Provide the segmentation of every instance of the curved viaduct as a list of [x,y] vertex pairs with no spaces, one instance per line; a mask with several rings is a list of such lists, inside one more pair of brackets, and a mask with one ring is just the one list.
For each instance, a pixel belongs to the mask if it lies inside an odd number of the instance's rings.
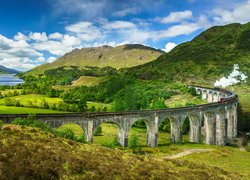
[[[129,130],[136,121],[142,120],[146,123],[147,129],[147,144],[152,147],[158,146],[158,133],[160,124],[166,119],[170,119],[171,129],[171,139],[173,143],[182,143],[182,127],[185,119],[189,117],[190,126],[189,139],[190,142],[201,143],[201,139],[202,129],[204,132],[204,143],[207,144],[219,145],[224,146],[227,142],[237,135],[237,107],[238,99],[235,93],[227,90],[216,88],[210,88],[195,86],[190,86],[196,89],[197,94],[198,94],[209,102],[208,104],[198,105],[180,108],[174,108],[155,110],[147,110],[137,111],[119,112],[87,113],[53,114],[37,114],[36,117],[40,120],[49,124],[51,127],[56,128],[62,126],[62,125],[71,123],[80,125],[84,131],[87,142],[93,142],[93,133],[99,125],[105,122],[111,122],[117,124],[119,128],[118,137],[120,145],[124,146],[128,146],[128,140]],[[27,114],[0,114],[0,119],[4,120],[5,123],[11,123],[11,121],[18,117],[27,117]]]

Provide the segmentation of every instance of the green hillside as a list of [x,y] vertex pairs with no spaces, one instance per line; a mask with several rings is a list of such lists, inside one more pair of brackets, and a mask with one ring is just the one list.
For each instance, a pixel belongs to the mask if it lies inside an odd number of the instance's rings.
[[[181,44],[168,53],[161,56],[154,61],[143,65],[128,69],[126,73],[129,75],[134,75],[138,78],[144,80],[152,80],[159,79],[168,80],[169,82],[178,81],[203,85],[213,85],[216,79],[226,76],[232,71],[234,64],[238,64],[241,71],[249,75],[250,75],[250,23],[242,25],[240,24],[232,24],[224,26],[215,26],[205,31],[193,39],[192,41]],[[250,82],[248,77],[247,84],[248,86]]]
[[155,59],[164,53],[163,51],[157,50],[153,48],[137,44],[126,44],[128,45],[116,46],[118,47],[105,46],[89,48],[76,49],[66,54],[55,61],[51,63],[47,63],[37,67],[31,70],[28,74],[42,74],[45,70],[52,69],[64,66],[77,66],[81,68],[85,68],[86,66],[90,66],[103,67],[110,66],[116,68],[121,68],[135,66],[149,62]]

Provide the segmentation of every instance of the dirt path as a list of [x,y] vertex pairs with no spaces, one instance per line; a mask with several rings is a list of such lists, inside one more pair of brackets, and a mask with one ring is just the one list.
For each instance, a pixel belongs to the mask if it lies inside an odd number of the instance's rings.
[[168,156],[163,157],[166,159],[174,159],[182,157],[188,155],[196,153],[210,152],[214,150],[215,149],[187,149],[182,152],[177,154],[176,154]]

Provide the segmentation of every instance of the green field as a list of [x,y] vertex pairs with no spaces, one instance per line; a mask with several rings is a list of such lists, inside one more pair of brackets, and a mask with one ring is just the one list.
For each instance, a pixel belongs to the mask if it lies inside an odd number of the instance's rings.
[[[27,95],[23,95],[11,97],[9,98],[12,100],[20,101],[20,104],[27,107],[31,106],[31,103],[34,106],[42,106],[43,101],[44,102],[47,102],[49,105],[61,103],[64,101],[60,98],[51,98],[44,95],[33,94],[29,94]],[[0,100],[0,105],[4,105],[4,103],[6,100],[6,98],[4,98]]]
[[4,90],[0,90],[0,91],[2,95],[6,95],[11,93],[18,92],[19,93],[23,91],[22,89],[8,89]]
[[[42,107],[42,105],[45,101],[46,102],[51,106],[52,105],[57,105],[61,103],[64,103],[62,99],[60,98],[52,98],[45,95],[32,94],[28,94],[26,95],[22,95],[18,96],[8,97],[9,100],[9,98],[13,101],[19,101],[22,106],[29,107],[35,106],[40,107]],[[100,103],[96,102],[92,102],[88,101],[87,103],[87,107],[90,109],[93,105],[95,108],[95,109],[99,109],[100,107],[101,111],[104,107],[107,107],[107,110],[110,110],[111,108],[111,104]],[[8,98],[2,98],[4,99],[0,99],[0,105],[5,105],[6,99]]]
[[65,113],[67,112],[52,110],[45,109],[33,108],[20,107],[6,106],[0,106],[0,114],[29,114],[31,113],[38,114],[42,113],[40,114],[55,113]]

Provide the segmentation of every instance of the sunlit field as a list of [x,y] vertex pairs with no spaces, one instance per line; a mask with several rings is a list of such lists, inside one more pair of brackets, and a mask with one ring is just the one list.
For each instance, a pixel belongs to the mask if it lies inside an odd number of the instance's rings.
[[6,106],[0,106],[0,114],[32,114],[30,113],[35,114],[45,114],[62,113],[67,113],[67,112],[52,110],[45,109],[33,108],[20,107]]

